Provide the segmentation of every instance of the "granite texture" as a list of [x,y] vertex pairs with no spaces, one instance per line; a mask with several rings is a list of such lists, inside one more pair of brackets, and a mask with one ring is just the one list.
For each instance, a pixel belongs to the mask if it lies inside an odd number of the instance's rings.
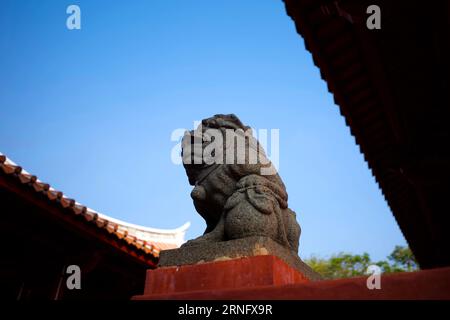
[[185,133],[182,142],[182,152],[183,164],[190,184],[194,187],[191,194],[196,211],[206,220],[206,230],[202,236],[188,241],[179,249],[161,252],[159,267],[185,265],[262,255],[272,255],[278,257],[310,279],[318,279],[317,275],[298,257],[299,241],[301,230],[294,211],[289,208],[286,188],[275,168],[266,155],[260,143],[254,136],[250,127],[243,124],[235,114],[219,114],[203,120],[197,129]]
[[220,114],[203,120],[197,129],[186,133],[182,142],[182,153],[183,163],[190,184],[194,186],[191,195],[196,210],[205,219],[206,229],[203,235],[184,244],[184,247],[200,245],[207,250],[207,243],[214,247],[216,242],[235,240],[255,236],[261,236],[270,238],[289,250],[298,251],[301,228],[297,221],[295,212],[288,207],[288,195],[284,184],[276,169],[267,157],[261,145],[253,135],[251,128],[245,125],[233,114]]
[[265,255],[272,255],[278,257],[290,266],[297,270],[310,280],[320,280],[320,276],[302,261],[296,253],[267,237],[257,237],[251,237],[233,240],[217,242],[207,242],[177,249],[167,250],[161,252],[158,267],[168,267],[175,266],[192,265],[209,262],[235,259],[245,257]]

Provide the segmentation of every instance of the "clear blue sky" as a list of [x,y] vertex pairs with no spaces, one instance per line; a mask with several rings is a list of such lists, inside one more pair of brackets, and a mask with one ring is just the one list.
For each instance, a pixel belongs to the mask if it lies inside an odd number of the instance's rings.
[[[305,257],[315,254],[324,256],[343,251],[355,253],[369,252],[374,259],[383,259],[398,245],[405,245],[405,241],[347,126],[295,28],[281,0],[240,0],[202,1],[198,0],[68,1],[37,1],[7,0],[0,3],[0,151],[43,180],[89,207],[116,218],[156,228],[175,228],[188,221],[193,222],[186,238],[198,236],[204,231],[204,222],[196,213],[189,196],[190,188],[183,167],[172,164],[170,154],[175,143],[170,140],[171,131],[178,128],[191,129],[193,122],[217,113],[234,113],[254,128],[280,128],[280,174],[287,186],[290,207],[296,211],[303,230],[300,242],[300,256]],[[75,3],[81,7],[81,30],[67,30],[66,25],[66,7]]]

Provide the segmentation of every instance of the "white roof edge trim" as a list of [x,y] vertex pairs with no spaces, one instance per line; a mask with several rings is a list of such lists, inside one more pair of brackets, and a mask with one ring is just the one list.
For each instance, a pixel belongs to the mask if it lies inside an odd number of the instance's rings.
[[[86,210],[92,213],[97,214],[101,218],[109,221],[110,222],[115,223],[126,228],[131,228],[140,231],[148,233],[166,235],[177,235],[183,237],[187,230],[191,225],[190,221],[186,222],[181,226],[177,228],[173,229],[162,229],[147,227],[130,223],[117,219],[111,217],[101,213],[87,207]],[[6,157],[5,163],[8,165],[12,165],[16,166],[18,165],[14,162],[4,154],[0,152],[0,154]],[[64,193],[62,198],[70,199]],[[22,173],[30,174],[22,169]],[[51,188],[52,191],[58,191],[58,190]],[[42,183],[38,178],[36,181]],[[76,202],[77,205],[83,205],[77,202]]]
[[143,226],[142,225],[138,225],[127,222],[99,213],[94,210],[87,208],[89,211],[97,213],[100,218],[107,220],[113,223],[115,223],[124,227],[131,228],[141,231],[156,234],[172,235],[179,234],[184,234],[190,226],[191,224],[189,221],[177,228],[173,229],[161,229]]

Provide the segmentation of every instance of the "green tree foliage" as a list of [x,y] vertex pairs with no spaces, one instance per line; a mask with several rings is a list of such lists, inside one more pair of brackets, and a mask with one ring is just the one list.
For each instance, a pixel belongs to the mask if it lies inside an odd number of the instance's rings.
[[412,252],[408,247],[396,246],[393,252],[388,257],[388,259],[391,263],[391,272],[402,272],[406,271],[409,272],[418,270],[418,265]]
[[321,258],[313,256],[305,261],[312,269],[320,274],[326,279],[348,278],[366,275],[367,268],[371,265],[377,265],[381,268],[383,273],[402,272],[408,272],[418,270],[418,265],[411,251],[408,247],[396,246],[392,253],[384,260],[376,262],[372,261],[368,253],[364,253],[361,255],[354,255],[346,253],[340,253],[332,256],[328,259]]

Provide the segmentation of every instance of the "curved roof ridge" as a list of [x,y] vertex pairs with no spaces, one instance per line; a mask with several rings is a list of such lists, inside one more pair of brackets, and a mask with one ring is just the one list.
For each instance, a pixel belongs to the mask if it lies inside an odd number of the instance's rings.
[[22,185],[31,185],[36,193],[44,193],[49,199],[54,201],[64,208],[71,209],[75,215],[80,215],[84,217],[87,222],[93,222],[101,229],[106,229],[108,233],[113,234],[120,239],[124,239],[127,243],[148,254],[158,257],[160,250],[177,248],[185,242],[184,237],[186,232],[190,225],[190,221],[177,228],[173,229],[162,229],[144,226],[131,223],[118,219],[109,216],[87,207],[66,195],[62,192],[41,181],[35,176],[27,172],[0,151],[0,167],[5,174],[16,176]]

